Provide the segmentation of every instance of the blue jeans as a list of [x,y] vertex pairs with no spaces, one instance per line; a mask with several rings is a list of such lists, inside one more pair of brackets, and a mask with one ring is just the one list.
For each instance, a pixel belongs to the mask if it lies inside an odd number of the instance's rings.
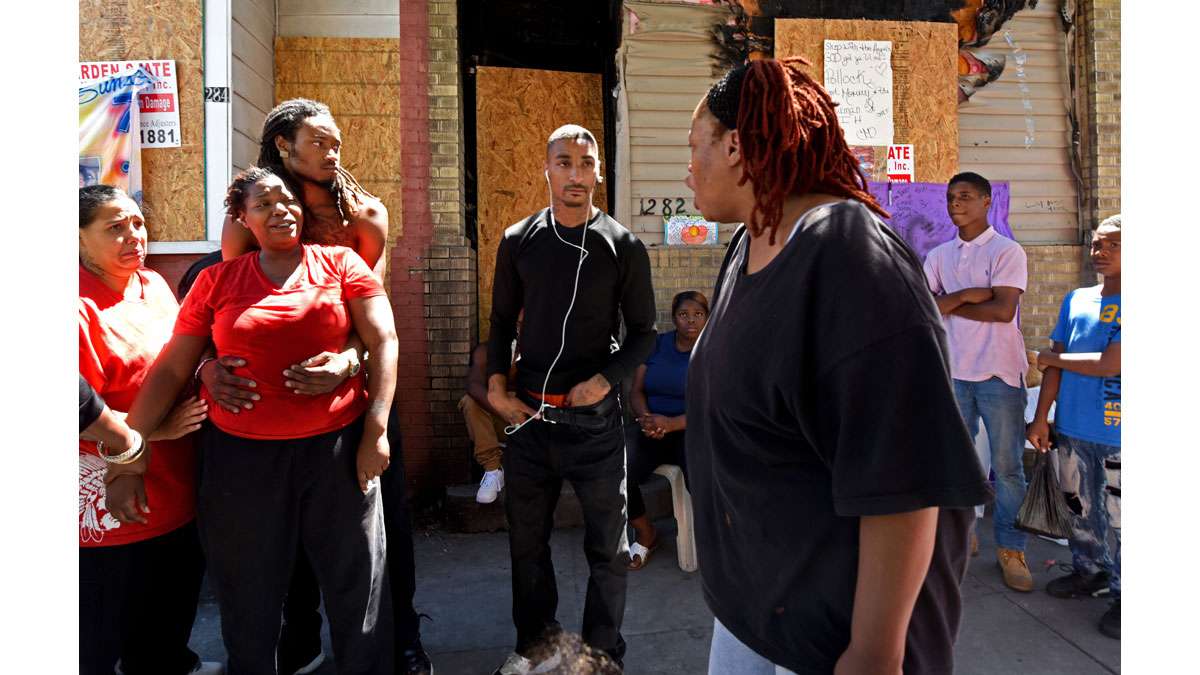
[[714,618],[714,625],[711,643],[708,671],[709,675],[794,675],[793,671],[788,670],[771,662],[754,651],[739,640],[722,625],[720,621]]
[[[1109,571],[1111,595],[1113,599],[1120,598],[1120,447],[1091,442],[1059,434],[1060,486],[1073,513],[1071,535],[1069,539],[1074,569],[1081,574],[1093,575],[1101,571]],[[1109,526],[1115,534],[1116,547],[1115,560],[1110,555],[1107,539]]]
[[991,450],[991,465],[996,477],[995,493],[994,535],[997,546],[1024,552],[1027,535],[1015,527],[1015,519],[1026,492],[1026,481],[1022,460],[1025,438],[1024,412],[1026,401],[1025,387],[1011,387],[996,376],[981,382],[953,380],[956,400],[970,436],[975,437],[982,419]]

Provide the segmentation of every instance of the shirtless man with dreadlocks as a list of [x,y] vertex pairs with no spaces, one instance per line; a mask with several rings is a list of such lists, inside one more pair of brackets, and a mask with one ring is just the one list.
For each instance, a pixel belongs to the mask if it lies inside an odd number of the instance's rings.
[[[341,133],[327,105],[309,99],[291,99],[276,106],[265,118],[257,166],[273,168],[300,198],[306,217],[301,239],[307,243],[347,246],[357,252],[381,280],[385,269],[388,214],[381,200],[367,192],[340,163]],[[385,523],[394,613],[396,672],[411,675],[432,673],[432,665],[420,642],[418,619],[412,604],[415,582],[410,518],[406,501],[403,462],[393,460],[383,475]],[[324,659],[320,639],[319,590],[312,570],[301,550],[284,610],[284,623],[278,647],[279,671],[282,675],[313,672]],[[363,344],[353,335],[341,353],[323,352],[289,368],[284,374],[298,395],[326,393],[359,371]],[[218,403],[232,411],[252,411],[255,398],[254,384],[229,372],[245,364],[232,355],[202,365],[197,372]],[[252,234],[228,216],[222,230],[222,257],[227,261],[257,248]],[[392,448],[400,448],[400,438],[389,439]],[[388,430],[399,429],[393,422]]]

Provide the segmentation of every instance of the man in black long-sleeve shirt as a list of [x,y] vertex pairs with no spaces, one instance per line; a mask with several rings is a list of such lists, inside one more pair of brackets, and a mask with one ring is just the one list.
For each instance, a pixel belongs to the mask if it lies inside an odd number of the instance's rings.
[[[509,424],[521,426],[509,436],[509,448],[503,458],[513,578],[513,618],[518,632],[516,650],[498,671],[498,675],[523,675],[539,665],[547,669],[558,656],[538,648],[561,629],[556,621],[557,593],[549,545],[554,510],[564,478],[572,483],[585,517],[585,551],[590,570],[582,629],[583,641],[620,663],[626,647],[619,631],[624,611],[627,548],[624,486],[625,460],[618,387],[649,355],[655,342],[654,301],[646,249],[631,232],[591,204],[601,174],[595,137],[583,127],[568,125],[556,130],[548,141],[546,171],[552,205],[507,229],[498,249],[494,283],[488,361],[488,401]],[[507,396],[507,368],[519,310],[525,309],[514,397]],[[627,331],[623,345],[616,340],[622,317]]]

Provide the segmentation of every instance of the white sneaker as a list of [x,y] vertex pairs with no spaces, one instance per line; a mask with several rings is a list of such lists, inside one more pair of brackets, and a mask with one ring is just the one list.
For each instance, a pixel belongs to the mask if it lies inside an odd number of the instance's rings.
[[550,657],[540,663],[536,663],[525,657],[515,652],[511,653],[501,667],[493,675],[534,675],[550,673],[561,664],[561,655],[557,649]]
[[535,664],[529,659],[513,652],[507,658],[503,665],[495,671],[494,675],[531,675],[534,671]]
[[488,504],[494,502],[497,498],[504,485],[503,469],[501,469],[485,472],[482,479],[476,495],[476,502],[483,504]]

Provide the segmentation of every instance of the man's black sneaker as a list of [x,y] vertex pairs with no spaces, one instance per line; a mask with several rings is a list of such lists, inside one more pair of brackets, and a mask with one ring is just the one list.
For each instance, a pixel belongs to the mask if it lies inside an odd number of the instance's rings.
[[1090,576],[1084,575],[1074,571],[1069,575],[1052,580],[1046,586],[1047,593],[1058,598],[1069,599],[1090,596],[1097,596],[1107,593],[1109,589],[1109,573],[1102,571]]
[[1114,639],[1120,640],[1121,634],[1121,609],[1120,600],[1119,598],[1112,602],[1111,606],[1101,618],[1099,624],[1099,629],[1102,634]]
[[433,675],[434,670],[430,659],[419,640],[401,652],[397,671],[404,675]]

